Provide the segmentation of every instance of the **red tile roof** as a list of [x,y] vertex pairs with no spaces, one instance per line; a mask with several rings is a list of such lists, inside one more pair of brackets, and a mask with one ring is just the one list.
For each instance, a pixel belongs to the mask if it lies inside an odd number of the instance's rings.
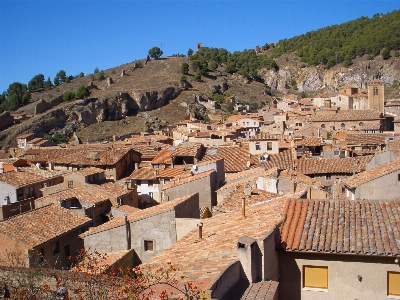
[[171,157],[184,156],[188,156],[197,157],[202,146],[202,144],[200,143],[195,143],[187,142],[179,145],[172,151],[170,155]]
[[177,176],[187,174],[187,173],[184,169],[180,168],[165,168],[159,170],[157,176],[155,177],[160,178],[173,178]]
[[35,167],[23,167],[18,169],[20,171],[13,171],[2,173],[0,175],[0,181],[4,182],[11,185],[15,187],[20,187],[36,183],[43,182],[49,179],[56,178],[61,178],[65,174],[69,172],[63,171],[52,171],[39,169]]
[[254,283],[249,286],[246,290],[241,298],[241,300],[271,300],[276,299],[276,293],[278,289],[278,286],[279,282],[275,281],[262,281],[260,282]]
[[354,188],[360,185],[386,175],[400,170],[400,158],[387,162],[376,167],[359,173],[347,178],[343,179],[341,182],[350,188]]
[[56,238],[69,232],[70,231],[90,223],[91,219],[73,212],[69,210],[52,204],[24,213],[0,222],[0,236],[3,235],[8,237],[13,240],[20,242],[31,248],[33,248]]
[[359,156],[361,157],[338,158],[309,159],[300,159],[295,161],[296,169],[299,172],[303,174],[312,174],[341,173],[345,173],[350,174],[354,172],[358,173],[366,169],[365,165],[372,159],[372,156]]
[[39,204],[39,206],[45,205],[51,203],[58,205],[60,201],[64,201],[75,198],[81,201],[88,202],[86,203],[94,204],[101,203],[108,200],[109,198],[98,195],[92,193],[82,188],[77,189],[69,189],[62,191],[43,197],[36,199],[35,202],[35,207],[37,207],[36,205]]
[[134,170],[132,173],[128,178],[130,179],[141,180],[155,180],[158,172],[156,171],[158,170],[151,167],[145,167],[137,170]]
[[199,173],[193,175],[189,173],[190,174],[184,175],[179,175],[169,182],[162,187],[162,190],[164,190],[175,187],[176,186],[184,184],[201,179],[205,177],[210,176],[211,173],[215,172],[215,168],[210,170]]
[[286,201],[292,196],[283,196],[272,200],[257,204],[246,208],[246,218],[241,218],[241,212],[234,212],[218,215],[214,217],[202,220],[203,224],[203,238],[199,241],[198,234],[198,228],[194,229],[170,247],[147,262],[143,267],[152,266],[156,268],[171,262],[173,266],[178,268],[177,276],[185,276],[181,283],[190,281],[200,289],[211,289],[214,281],[229,266],[238,261],[237,250],[237,242],[241,237],[246,236],[256,239],[264,238],[270,233],[281,223],[282,219],[281,215]]
[[323,113],[313,116],[310,120],[315,122],[328,121],[339,121],[372,120],[377,120],[380,118],[380,114],[378,111],[372,110],[343,110],[333,114],[331,113],[327,113],[323,114]]
[[289,149],[276,154],[271,154],[268,159],[269,160],[262,163],[267,169],[273,168],[284,169],[292,169],[294,166],[294,162],[292,156],[292,151],[293,150]]
[[281,248],[290,251],[314,252],[348,254],[395,256],[400,255],[400,200],[388,201],[322,200],[303,200],[297,199],[288,201],[285,208],[284,216],[285,220],[281,228]]
[[202,161],[212,160],[224,158],[224,162],[225,172],[229,173],[234,172],[238,172],[243,171],[248,169],[248,161],[250,162],[250,166],[254,166],[255,167],[259,165],[259,162],[257,157],[251,155],[248,149],[245,149],[241,147],[233,146],[229,146],[225,147],[224,146],[220,147],[208,147],[205,155],[204,156]]

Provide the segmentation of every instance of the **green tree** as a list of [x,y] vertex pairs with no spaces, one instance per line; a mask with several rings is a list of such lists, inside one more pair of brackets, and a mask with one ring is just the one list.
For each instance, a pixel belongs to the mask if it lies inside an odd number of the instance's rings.
[[31,79],[28,84],[28,90],[32,91],[33,90],[39,89],[44,87],[44,75],[42,74],[38,74]]
[[388,60],[391,56],[390,55],[390,50],[388,48],[384,48],[381,53],[382,57],[384,60]]
[[212,59],[209,63],[209,68],[212,70],[216,70],[218,68],[218,64],[213,60]]
[[194,52],[190,47],[187,52],[187,56],[190,57]]
[[160,48],[155,46],[156,47],[151,48],[148,52],[149,56],[154,59],[157,59],[162,56],[163,52]]
[[66,72],[64,70],[60,70],[56,75],[54,79],[54,83],[57,87],[59,84],[63,84],[65,82],[67,75],[66,77]]
[[90,94],[90,92],[88,88],[82,84],[76,91],[75,94],[75,98],[78,99],[83,99],[89,96]]
[[74,99],[75,97],[75,93],[72,91],[68,90],[64,92],[63,95],[63,100],[66,101],[70,101]]
[[98,74],[97,80],[100,81],[104,80],[105,78],[105,76],[104,71],[100,71]]
[[26,84],[24,84],[17,82],[13,82],[15,83],[10,84],[8,89],[7,90],[7,109],[10,110],[15,110],[24,105],[27,104],[30,98],[30,95]]
[[180,70],[182,74],[188,74],[189,68],[189,64],[185,62],[183,62],[180,67]]
[[306,92],[304,91],[303,90],[300,94],[301,99],[302,98],[306,98],[307,96]]
[[180,82],[185,82],[187,79],[188,78],[184,75],[183,74],[180,78]]
[[84,72],[80,72],[79,74],[79,78],[85,77],[84,76]]
[[45,91],[46,90],[50,90],[53,84],[52,83],[50,78],[49,76],[47,80],[44,84]]
[[94,70],[94,74],[99,73],[99,68],[97,66]]
[[202,79],[202,73],[199,69],[194,76],[194,80],[200,82]]

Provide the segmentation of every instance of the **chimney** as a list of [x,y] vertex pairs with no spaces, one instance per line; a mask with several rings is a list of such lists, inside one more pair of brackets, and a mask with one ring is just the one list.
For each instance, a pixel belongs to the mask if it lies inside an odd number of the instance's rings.
[[242,197],[242,219],[245,219],[245,197]]
[[127,220],[127,215],[125,215],[124,218],[125,223],[126,237],[126,244],[127,250],[130,250],[131,249],[130,240],[130,232],[128,218]]
[[203,223],[201,222],[197,224],[197,225],[199,229],[199,239],[202,239],[202,231]]
[[238,257],[243,268],[245,274],[250,283],[256,282],[261,279],[262,271],[262,257],[261,252],[256,240],[250,237],[242,236],[237,243],[237,251]]
[[138,170],[139,168],[139,163],[136,162],[135,165],[135,170]]

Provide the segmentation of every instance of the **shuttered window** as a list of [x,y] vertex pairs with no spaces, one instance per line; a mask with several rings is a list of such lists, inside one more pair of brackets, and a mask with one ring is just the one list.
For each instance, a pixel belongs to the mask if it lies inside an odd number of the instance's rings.
[[387,281],[388,295],[393,296],[400,296],[400,273],[398,272],[388,272],[387,279]]
[[328,289],[328,267],[324,266],[303,266],[303,287],[315,288]]

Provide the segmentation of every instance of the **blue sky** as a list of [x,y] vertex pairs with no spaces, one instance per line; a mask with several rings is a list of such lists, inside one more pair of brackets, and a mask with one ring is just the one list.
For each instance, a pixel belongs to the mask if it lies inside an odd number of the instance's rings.
[[167,0],[153,1],[93,0],[0,0],[1,21],[0,26],[0,93],[6,90],[12,82],[28,83],[31,78],[40,73],[52,79],[61,68],[69,75],[76,75],[81,72],[89,75],[97,66],[100,70],[110,68],[145,57],[149,49],[154,46],[162,47],[165,56],[177,53],[186,53],[189,48],[195,49],[196,42],[202,42],[203,46],[225,48],[229,51],[248,49],[295,36],[330,25],[339,24],[364,16],[371,17],[376,13],[387,13],[400,8],[400,0],[340,0],[336,1],[312,0],[272,1],[216,0],[212,1],[202,0],[171,1]]

